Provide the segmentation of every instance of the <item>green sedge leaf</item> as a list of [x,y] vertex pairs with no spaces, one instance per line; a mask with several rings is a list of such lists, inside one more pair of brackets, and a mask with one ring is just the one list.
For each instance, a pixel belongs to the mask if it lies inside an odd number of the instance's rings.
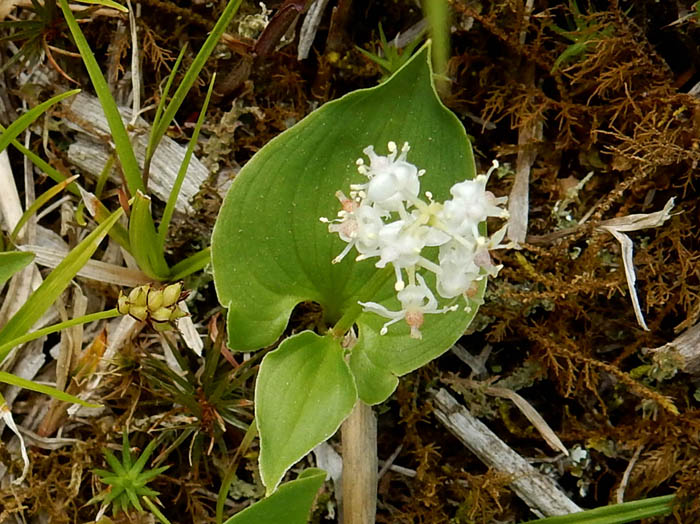
[[607,506],[561,516],[551,517],[530,521],[526,524],[621,524],[638,521],[642,519],[671,514],[674,495],[667,495]]
[[130,194],[134,195],[138,190],[146,191],[141,176],[141,170],[138,163],[123,121],[111,92],[94,55],[69,6],[67,0],[58,0],[68,26],[74,39],[106,117],[127,184]]
[[137,191],[132,207],[129,222],[129,241],[132,253],[142,271],[148,276],[157,280],[166,280],[170,273],[162,248],[159,243],[158,237],[151,213],[150,205],[152,200],[148,197]]
[[52,106],[64,99],[79,93],[79,89],[68,91],[55,96],[44,102],[32,108],[22,115],[5,129],[0,136],[0,151],[2,151],[21,133],[26,129],[38,118],[48,110]]
[[[72,250],[68,254],[59,265],[55,267],[42,283],[0,331],[0,347],[5,344],[27,333],[64,290],[77,273],[89,260],[110,229],[123,214],[123,210],[119,209],[103,222]],[[0,351],[0,363],[4,360],[12,347]]]

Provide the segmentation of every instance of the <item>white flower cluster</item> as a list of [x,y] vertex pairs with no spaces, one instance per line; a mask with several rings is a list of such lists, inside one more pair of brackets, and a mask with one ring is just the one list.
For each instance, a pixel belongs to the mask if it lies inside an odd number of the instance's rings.
[[[393,312],[374,302],[360,302],[364,309],[389,319],[380,330],[385,335],[389,326],[403,319],[410,328],[412,337],[421,338],[420,328],[426,314],[436,314],[456,310],[458,306],[441,307],[419,271],[426,270],[436,274],[436,290],[440,297],[447,299],[463,296],[469,310],[469,300],[478,290],[478,281],[487,276],[495,276],[501,268],[492,263],[489,250],[500,247],[506,231],[506,224],[489,238],[480,234],[478,225],[489,217],[508,218],[508,212],[502,207],[507,197],[497,198],[485,189],[490,174],[499,165],[496,161],[487,173],[456,184],[449,190],[453,198],[442,203],[435,202],[429,192],[425,192],[426,202],[420,198],[420,177],[426,173],[405,160],[410,148],[406,142],[399,151],[395,142],[388,142],[388,156],[377,155],[371,145],[362,150],[369,159],[369,165],[361,158],[356,161],[358,172],[369,179],[363,184],[352,185],[349,198],[341,190],[335,194],[343,206],[336,219],[321,218],[328,226],[329,231],[338,235],[347,245],[332,263],[340,262],[354,247],[359,254],[356,261],[378,257],[375,267],[382,268],[391,263],[395,272],[397,297],[403,309]],[[438,247],[438,264],[421,254],[426,247]],[[404,272],[409,283],[404,282]]]

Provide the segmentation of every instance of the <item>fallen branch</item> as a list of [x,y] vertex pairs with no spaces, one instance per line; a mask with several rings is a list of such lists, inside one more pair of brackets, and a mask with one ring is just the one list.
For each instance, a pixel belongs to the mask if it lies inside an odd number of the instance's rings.
[[542,474],[509,447],[488,428],[461,405],[443,388],[434,394],[435,414],[439,421],[482,461],[489,467],[512,476],[511,488],[535,513],[547,516],[565,515],[582,510],[560,490],[552,479]]

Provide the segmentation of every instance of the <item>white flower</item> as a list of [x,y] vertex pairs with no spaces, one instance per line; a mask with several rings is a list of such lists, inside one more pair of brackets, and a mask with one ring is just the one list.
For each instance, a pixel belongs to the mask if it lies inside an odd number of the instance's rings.
[[354,246],[360,254],[376,250],[378,246],[379,234],[384,225],[379,211],[372,207],[359,205],[356,201],[345,196],[341,190],[335,194],[344,208],[338,213],[338,218],[332,221],[321,217],[321,221],[328,224],[329,232],[338,233],[339,237],[348,244],[338,256],[333,259],[333,264],[341,261]]
[[437,279],[437,290],[440,296],[449,299],[463,295],[470,288],[474,282],[480,278],[480,268],[474,261],[476,246],[466,246],[454,240],[440,247],[439,254],[439,265],[442,270]]
[[416,199],[419,193],[420,187],[419,177],[425,172],[418,170],[416,166],[406,161],[407,154],[410,149],[409,144],[405,142],[397,159],[397,145],[393,142],[389,142],[388,147],[390,154],[386,156],[377,155],[372,145],[367,147],[362,151],[371,160],[368,167],[361,158],[357,160],[358,171],[369,178],[369,183],[353,186],[353,189],[365,190],[367,202],[374,205],[384,212],[402,212],[404,208],[404,201]]
[[466,180],[456,184],[450,189],[453,199],[446,201],[440,211],[436,214],[439,224],[448,232],[454,236],[461,237],[469,235],[477,239],[481,236],[478,230],[478,225],[489,217],[508,218],[508,211],[498,206],[507,202],[507,197],[496,198],[493,194],[485,189],[490,174],[499,166],[496,160],[486,174],[478,175],[474,180]]
[[416,214],[406,215],[406,219],[400,220],[384,225],[379,233],[377,246],[374,251],[363,252],[356,260],[362,260],[374,257],[380,257],[375,266],[379,268],[386,267],[387,263],[391,263],[395,269],[396,277],[395,289],[400,292],[405,286],[401,273],[402,268],[412,274],[417,266],[426,268],[434,272],[440,272],[438,266],[421,255],[424,246],[435,246],[449,239],[442,233],[429,226],[419,223]]
[[[390,263],[395,272],[397,297],[402,306],[400,311],[392,311],[374,302],[360,302],[364,309],[389,319],[379,333],[386,334],[388,327],[402,319],[411,327],[411,337],[419,338],[425,314],[443,313],[455,310],[457,306],[441,307],[419,271],[423,269],[436,274],[436,291],[444,300],[464,297],[468,311],[484,277],[496,275],[501,268],[492,262],[489,251],[502,247],[506,225],[490,237],[480,232],[480,225],[490,217],[508,218],[508,212],[501,207],[506,201],[506,197],[498,198],[485,189],[489,176],[499,165],[495,160],[488,173],[454,184],[450,190],[452,198],[443,203],[434,202],[431,194],[426,191],[427,202],[420,198],[420,178],[425,172],[406,160],[410,146],[405,142],[399,153],[395,142],[389,142],[387,156],[377,155],[371,145],[362,150],[369,159],[369,166],[361,158],[356,161],[358,171],[369,179],[366,183],[351,185],[350,198],[339,191],[335,194],[343,206],[335,220],[321,219],[332,233],[336,233],[348,244],[332,262],[340,262],[354,247],[358,253],[356,260],[376,258],[375,267],[384,268]],[[438,263],[433,262],[424,255],[425,247],[438,247]],[[404,281],[404,272],[408,278],[408,286]]]
[[424,322],[424,314],[438,314],[456,310],[455,306],[444,308],[438,308],[438,303],[422,276],[417,274],[416,277],[417,283],[410,284],[396,294],[403,308],[399,311],[392,311],[375,302],[358,302],[363,306],[363,310],[391,319],[381,327],[380,335],[386,335],[389,326],[403,319],[410,328],[410,337],[418,339],[422,338],[420,330]]

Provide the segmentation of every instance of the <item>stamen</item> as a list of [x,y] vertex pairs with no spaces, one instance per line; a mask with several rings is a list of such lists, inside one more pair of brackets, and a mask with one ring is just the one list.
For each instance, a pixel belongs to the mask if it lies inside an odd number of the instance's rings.
[[401,270],[399,267],[395,266],[394,265],[394,269],[396,277],[396,282],[394,286],[394,287],[397,292],[403,290],[405,286],[405,284],[402,278]]
[[350,251],[354,245],[353,243],[348,243],[341,253],[332,260],[332,263],[335,264],[339,263],[347,254]]

